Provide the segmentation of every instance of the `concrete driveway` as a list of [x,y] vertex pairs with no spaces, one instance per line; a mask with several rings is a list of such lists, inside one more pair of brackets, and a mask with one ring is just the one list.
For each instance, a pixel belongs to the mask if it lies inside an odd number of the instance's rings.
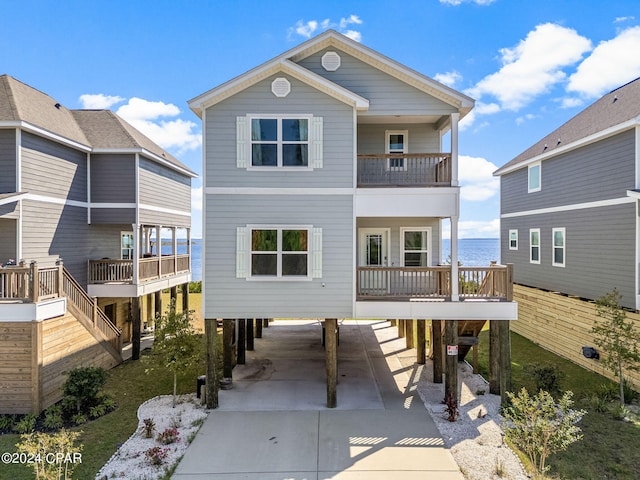
[[255,339],[255,350],[247,353],[247,364],[234,367],[233,389],[220,392],[220,408],[211,412],[171,478],[178,480],[219,479],[223,480],[328,479],[408,480],[419,479],[462,480],[462,475],[415,390],[421,367],[415,365],[415,350],[406,350],[404,339],[397,338],[397,330],[386,322],[352,321],[340,325],[338,406],[335,410],[326,408],[325,362],[320,323],[313,321],[276,321],[263,331],[263,339]]

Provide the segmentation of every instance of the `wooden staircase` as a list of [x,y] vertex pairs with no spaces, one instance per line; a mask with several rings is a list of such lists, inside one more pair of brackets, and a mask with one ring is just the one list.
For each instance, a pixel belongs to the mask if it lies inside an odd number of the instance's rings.
[[472,347],[478,343],[478,336],[486,324],[486,320],[458,320],[458,359],[462,362]]

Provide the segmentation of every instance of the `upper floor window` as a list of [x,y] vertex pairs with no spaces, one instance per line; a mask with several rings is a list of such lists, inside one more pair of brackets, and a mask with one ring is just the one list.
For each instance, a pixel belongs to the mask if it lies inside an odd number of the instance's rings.
[[511,229],[513,230],[509,230],[509,250],[518,250],[518,230],[516,229]]
[[[386,131],[386,154],[404,154],[408,153],[408,131],[404,130],[402,131]],[[406,169],[405,160],[404,158],[392,157],[388,159],[387,169],[399,169],[404,170]]]
[[528,193],[536,192],[541,190],[541,163],[536,163],[528,167]]
[[540,264],[540,229],[530,229],[530,263]]
[[552,266],[565,267],[565,238],[566,232],[565,228],[552,228],[553,251],[553,255]]
[[236,117],[237,157],[237,167],[241,168],[272,171],[283,170],[310,170],[323,167],[323,118],[310,115],[291,114],[293,115],[248,115]]

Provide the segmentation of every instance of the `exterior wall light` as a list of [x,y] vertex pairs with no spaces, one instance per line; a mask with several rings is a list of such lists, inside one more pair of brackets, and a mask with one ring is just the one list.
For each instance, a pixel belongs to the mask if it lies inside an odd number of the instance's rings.
[[582,349],[582,353],[585,358],[592,359],[599,359],[599,354],[597,350],[593,347],[589,346],[583,346]]

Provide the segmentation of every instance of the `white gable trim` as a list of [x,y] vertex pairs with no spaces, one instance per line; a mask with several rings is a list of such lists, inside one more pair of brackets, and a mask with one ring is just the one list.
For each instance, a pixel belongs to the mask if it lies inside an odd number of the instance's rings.
[[369,101],[353,92],[330,81],[286,59],[278,59],[251,70],[245,74],[236,78],[193,99],[188,102],[191,110],[201,117],[202,111],[236,94],[277,73],[284,73],[289,75],[359,110],[367,110],[369,106]]
[[42,128],[24,121],[7,121],[5,122],[0,122],[0,128],[18,128],[36,135],[50,139],[58,143],[60,143],[82,151],[92,151],[91,147],[89,146],[54,133]]

